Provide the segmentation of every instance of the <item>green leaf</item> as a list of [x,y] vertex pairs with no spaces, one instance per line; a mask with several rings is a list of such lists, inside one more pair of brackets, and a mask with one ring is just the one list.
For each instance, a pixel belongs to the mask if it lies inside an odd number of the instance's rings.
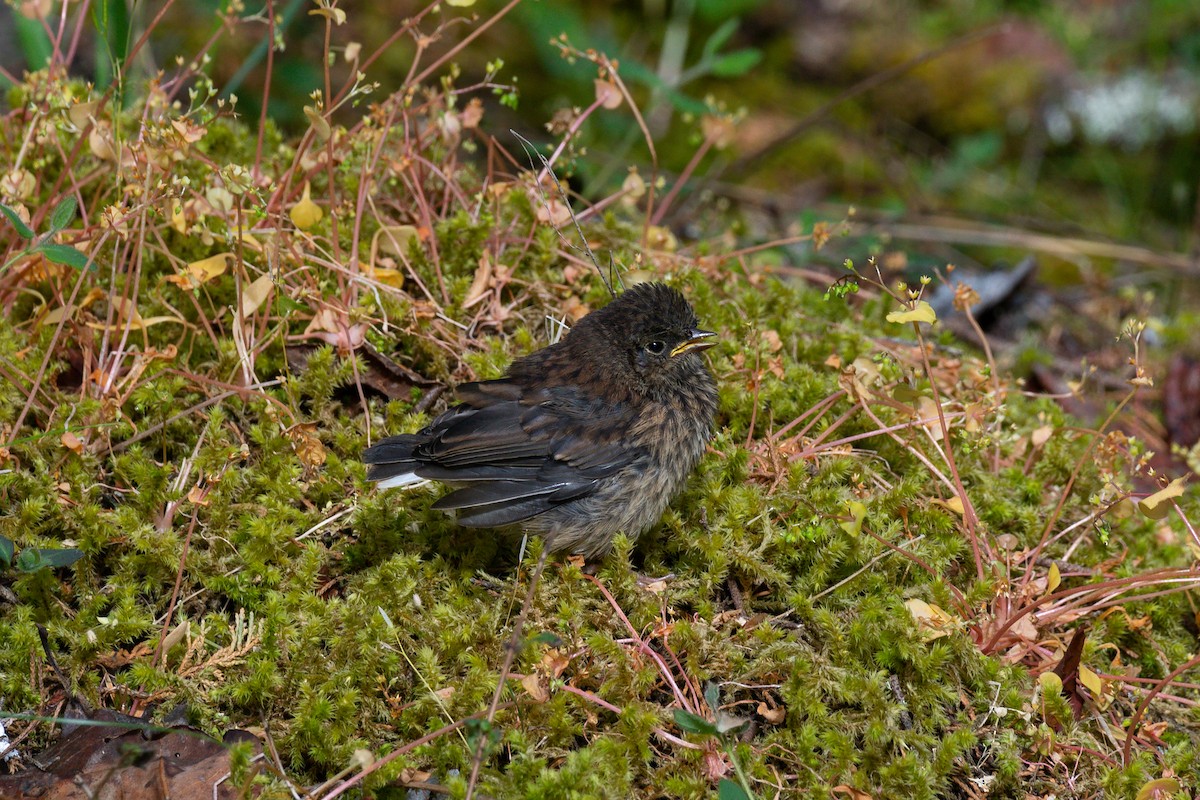
[[674,719],[677,726],[682,730],[687,733],[707,735],[716,735],[718,731],[715,725],[702,717],[688,711],[677,708],[674,712]]
[[740,22],[737,18],[729,18],[717,28],[704,44],[702,52],[704,58],[710,58],[715,56],[722,46],[724,46],[736,31]]
[[707,703],[714,711],[718,708],[720,700],[719,697],[719,685],[714,681],[709,681],[705,687],[704,696]]
[[542,644],[557,648],[563,644],[562,638],[550,631],[543,631],[530,638],[530,642],[534,644]]
[[718,787],[718,796],[719,800],[751,800],[750,796],[746,792],[742,787],[726,778],[722,778]]
[[17,569],[23,572],[30,573],[44,569],[68,566],[82,558],[83,552],[76,548],[27,548],[22,550],[16,561]]
[[77,207],[75,198],[72,196],[67,196],[57,205],[51,214],[49,222],[50,224],[51,232],[55,232],[60,231],[68,226],[74,219]]
[[9,221],[14,227],[22,238],[27,239],[32,239],[35,235],[33,230],[28,227],[20,218],[17,214],[15,210],[3,204],[0,204],[0,211]]
[[107,85],[113,77],[124,74],[129,45],[130,31],[130,19],[126,0],[99,0],[92,3],[92,18],[94,27],[106,46],[109,61],[105,63],[97,52],[97,68],[102,74],[98,75],[98,85]]
[[11,539],[0,535],[0,565],[6,568],[11,565],[14,551],[14,545]]
[[852,518],[850,521],[840,522],[839,525],[849,536],[857,536],[861,533],[862,527],[867,511],[866,505],[859,501],[849,501],[847,504],[848,510]]
[[[68,266],[81,270],[88,268],[89,260],[87,256],[75,248],[68,245],[53,243],[43,243],[31,249],[31,252],[41,253],[51,262]],[[90,269],[95,270],[96,266],[92,264]]]
[[762,54],[760,50],[753,48],[747,48],[725,54],[714,61],[710,69],[711,74],[718,77],[737,77],[745,74],[762,60]]
[[29,18],[20,13],[13,13],[10,18],[13,25],[13,31],[19,47],[25,61],[25,66],[30,72],[42,69],[49,64],[53,54],[53,43],[42,20]]

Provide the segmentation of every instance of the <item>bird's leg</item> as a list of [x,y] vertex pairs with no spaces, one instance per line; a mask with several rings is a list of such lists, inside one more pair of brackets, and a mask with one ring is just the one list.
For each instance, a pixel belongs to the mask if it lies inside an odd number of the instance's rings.
[[[489,727],[493,722],[506,681],[521,645],[521,635],[526,616],[531,605],[550,550],[543,542],[543,548],[530,579],[524,602],[514,623],[512,632],[505,648],[505,654],[494,694],[487,713],[486,720]],[[470,800],[473,796],[484,755],[484,750],[488,737],[484,735],[479,737],[472,760],[472,767],[465,799]]]

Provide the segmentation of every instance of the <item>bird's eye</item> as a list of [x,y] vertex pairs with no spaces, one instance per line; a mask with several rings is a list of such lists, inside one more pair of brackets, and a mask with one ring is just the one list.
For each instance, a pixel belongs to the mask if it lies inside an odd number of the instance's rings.
[[646,350],[652,354],[661,354],[665,349],[665,342],[658,340],[650,341],[646,346]]

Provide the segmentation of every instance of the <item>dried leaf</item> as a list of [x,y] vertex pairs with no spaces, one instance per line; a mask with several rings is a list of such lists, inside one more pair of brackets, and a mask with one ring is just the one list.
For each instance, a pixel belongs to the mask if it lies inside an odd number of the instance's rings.
[[757,707],[757,713],[765,719],[769,723],[778,725],[783,722],[786,716],[786,709],[782,707],[768,707],[764,702],[760,702]]
[[834,794],[844,795],[851,800],[872,800],[872,795],[856,788],[844,784],[833,787],[830,791]]
[[324,465],[327,455],[326,450],[324,446],[315,434],[317,423],[298,423],[284,430],[291,443],[294,451],[301,462],[306,468],[311,469]]
[[319,109],[313,106],[303,106],[303,112],[305,116],[309,121],[318,140],[323,143],[329,140],[332,134],[331,128],[328,121],[321,113]]
[[1054,429],[1052,426],[1042,426],[1033,431],[1030,437],[1031,443],[1036,447],[1042,447],[1049,439],[1053,433]]
[[961,497],[956,495],[946,500],[934,499],[931,504],[945,508],[960,517],[964,515],[964,503]]
[[539,204],[537,212],[537,219],[542,222],[558,227],[570,220],[571,216],[569,208],[560,200],[553,198],[549,198],[543,202],[538,198]]
[[488,292],[492,286],[493,268],[492,257],[485,251],[480,258],[479,263],[474,275],[472,283],[467,292],[462,305],[464,309],[469,308],[479,302]]
[[94,116],[100,104],[96,101],[88,102],[75,102],[68,108],[67,113],[69,119],[74,126],[81,130],[86,127]]
[[533,699],[540,703],[546,702],[549,698],[549,693],[546,687],[542,685],[539,675],[530,673],[524,676],[521,680],[521,685]]
[[60,440],[63,446],[78,455],[82,455],[84,448],[84,444],[72,431],[66,431],[61,435]]
[[1036,627],[1030,615],[1027,614],[1022,617],[1010,627],[1010,633],[1020,639],[1031,642],[1037,640],[1038,634]]
[[472,98],[462,112],[460,116],[462,127],[466,129],[473,129],[478,127],[484,113],[484,107],[480,98]]
[[264,274],[243,288],[240,307],[242,317],[247,318],[257,311],[271,293],[274,286],[274,282],[269,274]]
[[418,229],[411,225],[393,225],[382,227],[376,231],[372,239],[371,254],[371,263],[375,263],[377,253],[384,252],[404,258],[408,256],[410,243],[420,239]]
[[1171,509],[1171,504],[1167,502],[1183,495],[1187,476],[1183,476],[1170,482],[1166,487],[1143,499],[1138,502],[1138,508],[1146,517],[1157,520],[1165,518]]
[[0,194],[7,200],[14,199],[24,201],[31,197],[36,186],[36,178],[30,171],[22,168],[15,168],[6,173],[0,180]]
[[162,651],[165,653],[169,652],[173,647],[181,642],[186,636],[190,630],[190,621],[186,618],[174,627],[162,640]]
[[614,110],[622,105],[623,97],[618,88],[615,84],[609,81],[601,79],[595,79],[594,86],[596,99],[602,107],[608,110]]
[[556,679],[560,677],[570,663],[569,657],[557,648],[551,648],[546,651],[541,660],[540,667],[543,672],[551,678]]

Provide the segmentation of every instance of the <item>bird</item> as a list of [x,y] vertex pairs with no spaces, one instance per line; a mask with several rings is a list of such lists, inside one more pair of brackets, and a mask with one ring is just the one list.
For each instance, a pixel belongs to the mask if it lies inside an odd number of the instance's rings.
[[626,289],[606,305],[585,315],[557,342],[513,361],[502,378],[459,385],[455,404],[417,433],[386,437],[364,451],[368,479],[387,489],[436,480],[453,489],[435,502],[432,508],[456,512],[458,525],[474,528],[520,527],[525,533],[541,535],[547,553],[577,555],[592,563],[608,555],[619,532],[633,540],[659,520],[667,505],[684,485],[712,438],[718,401],[717,383],[700,353],[717,344],[716,333],[701,329],[693,308],[681,292],[660,282],[643,282]]

